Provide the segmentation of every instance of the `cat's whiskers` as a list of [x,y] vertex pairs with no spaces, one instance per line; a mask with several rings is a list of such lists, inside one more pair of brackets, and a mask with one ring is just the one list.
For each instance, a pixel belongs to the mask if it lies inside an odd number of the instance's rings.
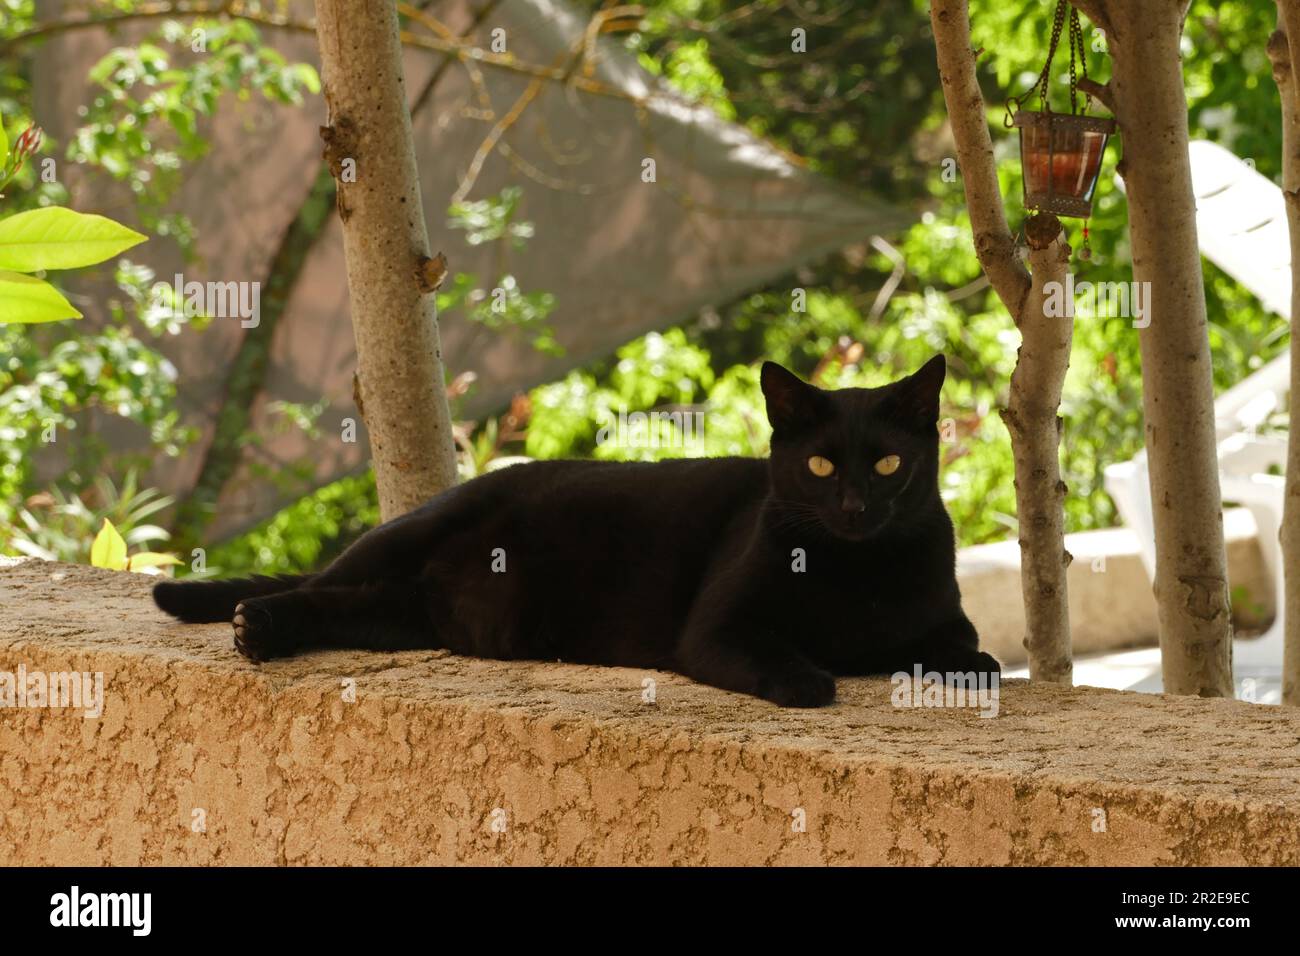
[[799,531],[814,530],[825,536],[829,536],[831,532],[827,527],[818,509],[803,502],[772,498],[770,502],[778,507],[769,512],[774,529],[786,531]]

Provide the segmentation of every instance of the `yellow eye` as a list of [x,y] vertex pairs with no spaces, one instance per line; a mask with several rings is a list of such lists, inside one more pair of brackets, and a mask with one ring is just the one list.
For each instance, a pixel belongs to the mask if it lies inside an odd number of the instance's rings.
[[879,460],[874,467],[877,473],[884,475],[891,475],[899,469],[901,462],[900,456],[894,455],[889,455]]
[[819,456],[813,456],[808,459],[808,465],[809,469],[815,476],[824,478],[829,476],[834,473],[835,468],[834,464],[826,458]]

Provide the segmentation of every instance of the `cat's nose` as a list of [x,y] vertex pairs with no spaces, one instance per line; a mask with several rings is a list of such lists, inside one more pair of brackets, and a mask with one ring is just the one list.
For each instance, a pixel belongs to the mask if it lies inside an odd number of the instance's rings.
[[859,514],[865,511],[865,503],[862,497],[855,492],[849,492],[842,496],[841,507],[843,511],[850,514]]

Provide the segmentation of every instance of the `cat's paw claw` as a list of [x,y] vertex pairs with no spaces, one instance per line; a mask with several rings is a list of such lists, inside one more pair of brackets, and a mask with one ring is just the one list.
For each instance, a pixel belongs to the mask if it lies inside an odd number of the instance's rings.
[[234,646],[241,655],[253,662],[260,662],[266,659],[266,655],[261,652],[254,638],[254,629],[251,625],[252,611],[246,604],[240,603],[235,610],[232,622],[234,637]]
[[834,677],[825,671],[811,668],[767,680],[761,694],[764,698],[783,707],[812,708],[830,705],[835,700],[836,688]]

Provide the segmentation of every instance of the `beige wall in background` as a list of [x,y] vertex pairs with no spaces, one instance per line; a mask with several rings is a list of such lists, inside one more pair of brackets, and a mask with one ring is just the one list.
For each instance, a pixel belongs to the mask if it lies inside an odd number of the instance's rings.
[[[1071,629],[1075,656],[1128,648],[1157,646],[1157,614],[1151,584],[1139,556],[1136,538],[1126,528],[1067,534],[1066,548],[1075,556],[1068,573]],[[1005,665],[1020,666],[1028,659],[1022,644],[1025,628],[1018,545],[1014,540],[962,549],[958,556],[958,578],[965,610],[980,634],[981,646]],[[1253,520],[1245,509],[1228,509],[1224,514],[1230,584],[1234,592],[1240,589],[1244,599],[1234,602],[1234,624],[1244,631],[1262,631],[1276,614],[1273,584],[1259,548]],[[1104,557],[1104,572],[1098,570]]]

